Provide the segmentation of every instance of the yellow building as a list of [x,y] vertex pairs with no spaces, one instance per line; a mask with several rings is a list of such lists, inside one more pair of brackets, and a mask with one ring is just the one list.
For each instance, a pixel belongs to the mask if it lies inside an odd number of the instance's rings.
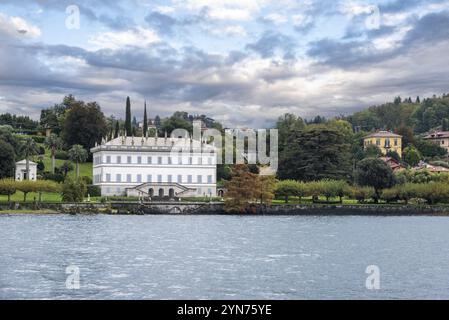
[[377,146],[381,150],[384,155],[386,155],[388,151],[396,151],[402,157],[402,136],[393,133],[388,131],[380,131],[369,135],[364,138],[364,148],[368,147],[369,145],[373,145]]

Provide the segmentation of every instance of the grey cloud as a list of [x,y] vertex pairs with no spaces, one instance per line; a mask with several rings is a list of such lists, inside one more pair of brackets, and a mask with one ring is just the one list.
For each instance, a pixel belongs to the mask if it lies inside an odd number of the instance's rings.
[[416,21],[412,30],[409,31],[398,47],[388,51],[379,51],[373,45],[372,40],[380,36],[387,34],[392,30],[388,27],[384,27],[379,30],[370,31],[368,39],[346,41],[325,39],[313,42],[309,46],[308,55],[319,60],[323,63],[336,67],[345,68],[358,68],[364,65],[368,66],[403,54],[415,45],[420,45],[431,42],[436,43],[442,41],[449,40],[449,16],[448,12],[443,12],[429,14]]
[[293,59],[295,55],[294,50],[295,46],[294,45],[293,39],[280,33],[268,31],[269,32],[264,33],[260,39],[254,43],[251,43],[246,46],[246,49],[254,51],[261,55],[261,57],[266,58],[273,57],[277,50],[283,51],[285,59]]

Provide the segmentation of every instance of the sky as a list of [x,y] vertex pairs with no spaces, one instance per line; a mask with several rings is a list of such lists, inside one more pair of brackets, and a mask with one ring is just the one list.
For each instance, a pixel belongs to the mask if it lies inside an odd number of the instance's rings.
[[292,113],[305,118],[321,115],[328,117],[352,113],[372,105],[393,101],[395,96],[425,97],[449,92],[449,0],[380,0],[366,1],[344,0],[157,0],[0,0],[0,113],[9,112],[39,118],[40,110],[62,101],[64,95],[71,94],[84,101],[97,101],[106,115],[124,118],[126,96],[130,96],[134,115],[141,118],[145,99],[151,116],[167,116],[177,111],[208,115],[231,127],[245,126],[263,128],[272,125],[283,113]]

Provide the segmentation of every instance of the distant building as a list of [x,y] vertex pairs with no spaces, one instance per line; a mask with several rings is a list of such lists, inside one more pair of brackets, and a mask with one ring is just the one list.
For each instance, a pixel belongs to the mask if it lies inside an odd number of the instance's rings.
[[385,156],[389,151],[393,151],[397,152],[402,157],[402,136],[393,133],[388,131],[380,131],[369,135],[364,138],[364,147],[366,148],[371,145],[377,146],[382,152]]
[[[93,184],[100,187],[102,196],[125,196],[148,197],[154,199],[159,199],[208,196],[216,196],[216,167],[217,163],[215,146],[188,138],[128,137],[123,136],[104,143],[91,149],[93,156]],[[184,150],[180,153],[178,147]]]
[[446,149],[449,153],[449,131],[442,131],[438,132],[435,132],[425,137],[424,139],[428,140],[438,145],[442,148]]
[[390,157],[381,157],[380,159],[384,161],[393,171],[394,172],[400,171],[406,169],[406,167],[400,163],[400,162]]
[[26,169],[26,160],[22,160],[18,162],[16,162],[15,175],[15,180],[18,181],[22,181],[27,180],[36,181],[37,179],[37,164],[31,161],[29,161],[29,178],[28,180],[28,175]]
[[449,169],[441,166],[437,166],[426,163],[427,162],[420,161],[420,162],[417,167],[413,168],[416,172],[417,171],[425,170],[431,173],[449,173]]

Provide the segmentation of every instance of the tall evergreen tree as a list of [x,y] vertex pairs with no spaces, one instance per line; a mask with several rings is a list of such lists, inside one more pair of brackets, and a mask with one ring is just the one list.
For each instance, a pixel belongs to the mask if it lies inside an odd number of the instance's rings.
[[143,127],[143,133],[145,137],[147,136],[148,132],[148,122],[147,113],[146,100],[144,106],[144,110]]
[[126,104],[126,111],[125,128],[126,136],[131,136],[132,134],[131,114],[131,106],[130,99],[131,98],[127,97]]
[[417,104],[421,103],[420,98],[421,97],[417,96],[416,101]]
[[159,128],[161,125],[161,120],[158,114],[155,118],[155,121],[154,121],[156,128]]
[[118,138],[119,134],[119,121],[116,121],[115,125],[114,138]]

